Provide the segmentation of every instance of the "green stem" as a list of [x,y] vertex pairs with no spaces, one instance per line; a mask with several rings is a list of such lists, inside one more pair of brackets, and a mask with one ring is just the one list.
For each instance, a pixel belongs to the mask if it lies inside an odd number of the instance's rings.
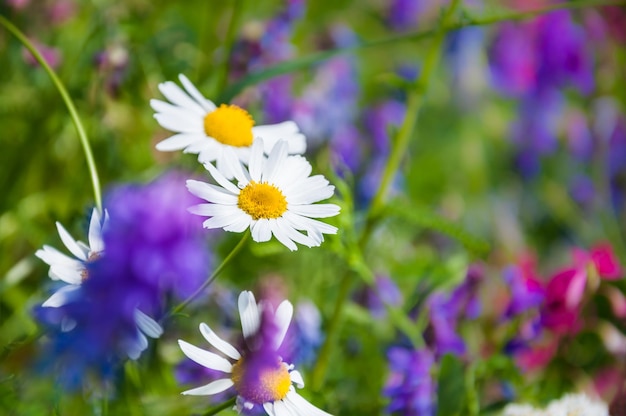
[[619,5],[625,5],[624,0],[592,0],[588,1],[575,1],[555,4],[530,11],[517,11],[502,13],[497,15],[480,18],[474,18],[466,15],[457,22],[449,23],[445,26],[421,31],[389,36],[372,41],[359,43],[349,47],[334,49],[316,53],[297,59],[290,60],[251,74],[237,83],[232,84],[221,94],[219,102],[228,102],[247,87],[277,76],[308,68],[334,56],[361,51],[367,49],[381,47],[396,43],[421,40],[435,35],[441,31],[445,33],[466,27],[489,25],[505,21],[527,19],[556,10]]
[[228,82],[228,76],[230,68],[230,59],[235,39],[235,35],[239,26],[244,7],[243,6],[244,0],[235,0],[224,43],[224,59],[217,83],[218,89],[218,93],[222,93],[226,89]]
[[[375,222],[384,197],[394,175],[397,170],[409,144],[409,140],[413,133],[419,111],[432,74],[438,62],[448,22],[460,4],[460,0],[453,0],[450,6],[446,11],[442,19],[438,35],[428,52],[421,76],[415,85],[408,98],[407,112],[396,139],[392,145],[393,149],[386,163],[382,181],[370,207],[363,233],[358,242],[357,250],[361,253],[369,240]],[[354,279],[355,274],[347,271],[341,282],[338,296],[328,329],[326,338],[320,350],[319,357],[312,374],[312,389],[317,392],[321,389],[330,360],[330,355],[339,329],[344,305],[346,304]],[[401,328],[410,338],[413,333],[406,325],[405,321],[398,320],[398,310],[389,310],[393,315],[394,321],[401,324]]]
[[31,53],[40,65],[45,69],[61,96],[69,112],[76,129],[83,148],[91,178],[96,206],[99,211],[102,212],[102,201],[100,184],[98,174],[92,152],[85,130],[72,100],[62,82],[37,49],[20,30],[4,17],[0,15],[0,23],[22,43]]
[[212,416],[217,414],[223,410],[232,407],[236,404],[236,397],[234,397],[222,403],[217,405],[209,410],[202,415],[204,416]]
[[244,234],[239,242],[225,258],[222,262],[196,291],[186,299],[171,310],[167,317],[169,317],[179,313],[185,308],[211,284],[242,248],[247,240],[251,230],[247,230]]

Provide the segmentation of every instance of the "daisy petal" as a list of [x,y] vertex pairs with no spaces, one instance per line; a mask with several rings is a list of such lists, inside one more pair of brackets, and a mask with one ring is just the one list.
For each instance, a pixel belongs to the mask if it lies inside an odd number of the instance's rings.
[[80,285],[74,285],[70,284],[59,289],[49,298],[41,305],[44,307],[58,307],[64,305],[74,298],[77,293],[76,291],[80,289]]
[[201,333],[208,342],[217,349],[226,355],[235,360],[239,360],[241,356],[237,350],[233,346],[227,342],[221,339],[215,332],[211,330],[209,326],[204,323],[201,323],[199,328]]
[[277,329],[276,337],[274,340],[275,344],[273,348],[278,349],[282,343],[286,334],[292,318],[293,314],[293,306],[288,300],[283,300],[277,309],[275,313],[275,322]]
[[157,113],[153,116],[161,126],[166,129],[174,132],[185,133],[202,133],[203,129],[201,122],[201,120],[194,120],[186,116],[180,117],[180,114],[161,113]]
[[265,242],[270,240],[272,235],[268,219],[259,219],[253,223],[251,227],[252,237],[254,241],[261,242]]
[[[236,195],[238,195],[240,191],[235,185],[231,182],[219,171],[210,163],[203,164],[204,165],[216,182],[220,185],[225,189],[231,192]],[[230,165],[227,161],[227,166],[231,166]],[[226,154],[225,157],[229,157]]]
[[197,347],[182,340],[178,340],[179,345],[184,354],[193,361],[207,368],[228,373],[232,372],[232,364],[224,358],[218,355]]
[[168,81],[160,84],[158,87],[161,92],[171,103],[184,108],[200,116],[205,116],[207,112],[197,103],[192,99],[177,85],[174,82]]
[[211,112],[216,109],[216,105],[211,101],[205,98],[193,84],[189,80],[185,75],[179,73],[179,79],[185,89],[189,95],[203,107],[207,112]]
[[219,379],[203,386],[182,392],[181,394],[186,395],[212,395],[223,392],[229,388],[235,383],[230,379]]
[[64,265],[69,266],[74,268],[78,268],[82,267],[83,263],[77,260],[62,253],[55,248],[50,246],[44,245],[42,249],[36,251],[35,256],[39,258],[46,263],[51,266],[56,265]]
[[204,182],[189,179],[185,182],[188,189],[192,194],[209,202],[224,204],[229,204],[236,205],[238,200],[237,196],[228,192],[222,188],[216,187]]
[[282,226],[281,227],[282,222],[273,219],[269,221],[271,221],[272,227],[272,232],[278,241],[280,242],[292,251],[297,251],[297,245],[289,238],[288,233],[284,230]]
[[253,337],[258,331],[260,324],[260,315],[254,295],[249,291],[244,291],[239,295],[238,302],[238,307],[241,320],[242,329],[245,340],[247,341]]
[[334,216],[338,215],[340,211],[340,206],[333,204],[312,204],[308,205],[300,205],[290,206],[290,211],[296,214],[312,218],[325,218]]
[[309,416],[333,416],[328,413],[319,409],[310,403],[294,391],[290,391],[286,396],[284,400],[291,402],[298,411],[302,414]]
[[303,388],[304,386],[304,382],[302,377],[299,371],[295,370],[293,370],[288,374],[290,374],[290,378],[293,383],[295,383],[298,388]]
[[91,252],[95,253],[99,253],[104,251],[104,244],[102,238],[102,231],[101,218],[98,210],[94,207],[92,214],[90,222],[88,238]]
[[276,416],[293,416],[293,414],[285,403],[281,400],[278,400],[274,402],[274,411]]
[[157,322],[147,315],[138,309],[135,309],[134,314],[135,321],[139,329],[146,335],[150,337],[155,339],[160,337],[163,333],[163,329]]
[[80,247],[74,239],[58,221],[57,224],[57,229],[61,239],[64,244],[71,253],[79,259],[85,261],[87,260],[87,254]]
[[200,141],[207,140],[197,133],[180,133],[172,136],[156,144],[155,148],[160,151],[172,151],[184,149],[193,144]]

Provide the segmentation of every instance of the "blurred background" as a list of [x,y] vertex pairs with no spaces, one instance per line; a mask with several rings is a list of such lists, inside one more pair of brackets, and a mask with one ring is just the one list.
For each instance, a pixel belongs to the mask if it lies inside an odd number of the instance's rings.
[[[387,220],[367,248],[366,258],[384,286],[389,276],[400,295],[382,300],[403,305],[408,314],[424,307],[431,292],[451,293],[471,276],[469,265],[479,265],[481,286],[475,291],[481,311],[474,316],[463,306],[458,331],[468,349],[458,353],[465,366],[480,358],[491,364],[474,370],[480,409],[496,402],[532,397],[540,403],[575,389],[609,383],[593,391],[608,402],[615,398],[626,357],[626,316],[623,273],[604,292],[588,284],[588,311],[579,331],[550,344],[556,351],[541,363],[540,384],[523,389],[533,373],[502,347],[518,332],[523,320],[509,326],[501,318],[516,293],[504,270],[532,263],[538,282],[549,282],[552,274],[571,263],[571,249],[592,250],[599,242],[608,245],[616,261],[626,266],[626,8],[614,5],[553,12],[536,18],[472,26],[448,33],[402,169],[394,178],[392,194],[406,203],[401,214]],[[433,37],[410,35],[436,27],[444,0],[226,1],[0,0],[0,13],[28,36],[65,84],[86,127],[104,190],[122,182],[148,182],[170,169],[205,176],[194,155],[156,152],[154,145],[170,135],[155,122],[148,100],[162,97],[156,85],[184,74],[215,103],[231,101],[251,111],[258,125],[294,119],[308,138],[307,156],[317,172],[345,183],[356,213],[339,221],[356,228],[377,187],[393,138],[405,117],[407,92],[418,78]],[[37,379],[36,362],[38,324],[32,311],[51,292],[45,264],[32,254],[44,244],[60,247],[54,221],[62,222],[73,235],[85,239],[93,198],[87,167],[74,125],[47,73],[8,31],[0,29],[0,231],[0,399],[13,414],[45,414],[53,402],[60,413],[92,412],[89,388],[82,394],[64,395],[52,377]],[[198,319],[180,320],[140,364],[127,366],[122,402],[128,404],[129,414],[169,414],[206,408],[207,399],[180,399],[180,374],[173,371],[182,357],[174,341],[182,334],[198,345],[197,322],[236,321],[234,287],[278,290],[302,308],[303,322],[313,322],[309,358],[301,358],[305,376],[323,337],[323,320],[331,315],[338,278],[346,269],[336,253],[339,240],[330,238],[329,249],[288,254],[276,244],[251,245],[213,291],[210,306],[200,305],[189,312]],[[323,393],[312,395],[317,405],[337,414],[381,414],[394,393],[381,394],[389,374],[388,347],[403,342],[369,302],[367,290],[358,288],[347,311],[338,354]],[[465,21],[539,9],[563,2],[465,0],[462,5]],[[207,233],[215,258],[225,255],[238,239],[221,233]],[[253,75],[273,66],[286,73],[261,81]],[[610,323],[613,345],[600,332],[598,322]],[[299,63],[297,70],[289,71],[289,62]],[[329,57],[324,51],[344,51]]]

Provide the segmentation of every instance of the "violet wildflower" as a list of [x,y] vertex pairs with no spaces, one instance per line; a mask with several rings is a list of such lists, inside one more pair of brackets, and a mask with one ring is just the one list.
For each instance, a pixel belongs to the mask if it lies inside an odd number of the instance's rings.
[[[56,48],[46,45],[42,43],[37,40],[31,40],[32,43],[39,52],[45,61],[51,68],[56,69],[61,63],[62,58],[60,51]],[[26,48],[22,48],[22,55],[25,62],[29,65],[35,67],[39,66],[39,64],[34,56]]]
[[385,305],[394,306],[398,306],[402,304],[403,300],[402,293],[395,283],[390,277],[382,275],[377,275],[373,286],[364,289],[362,293],[359,294],[357,299],[366,307],[367,307],[374,318],[381,319],[386,316],[386,309]]
[[387,12],[386,20],[388,24],[393,30],[400,31],[417,28],[419,19],[427,7],[429,2],[421,0],[390,0]]
[[183,177],[170,174],[148,185],[124,185],[111,191],[105,201],[111,217],[102,237],[106,251],[99,258],[87,263],[87,279],[80,285],[80,296],[74,296],[53,311],[74,324],[70,331],[61,328],[51,334],[50,351],[61,374],[70,387],[76,387],[88,371],[102,378],[112,377],[125,359],[137,359],[148,346],[147,336],[155,338],[161,335],[162,329],[151,317],[163,314],[166,298],[173,296],[184,297],[197,288],[207,274],[209,263],[205,239],[199,230],[196,218],[187,212],[185,208],[198,201],[186,191]]
[[429,372],[435,361],[433,354],[427,349],[417,350],[412,350],[400,347],[393,347],[388,351],[389,369],[389,375],[382,393],[391,400],[386,409],[390,413],[411,416],[431,416],[435,414],[436,406],[435,395],[436,383]]
[[544,299],[544,290],[541,283],[534,276],[524,273],[523,269],[517,266],[509,266],[503,271],[504,279],[510,289],[511,297],[504,315],[507,318],[511,318],[521,314],[530,309],[538,308],[542,303]]
[[300,388],[305,387],[302,377],[293,365],[286,364],[278,353],[290,323],[293,311],[292,304],[285,300],[274,310],[270,303],[256,303],[253,293],[245,291],[240,294],[238,303],[246,348],[241,352],[222,339],[203,322],[200,326],[200,331],[207,341],[216,349],[233,360],[234,364],[219,355],[196,347],[180,339],[179,345],[187,357],[201,365],[228,375],[205,385],[182,393],[188,395],[212,395],[226,391],[233,386],[237,393],[237,409],[239,413],[261,406],[269,416],[291,415],[296,416],[303,414],[314,416],[329,415],[312,405],[298,394],[292,384]]

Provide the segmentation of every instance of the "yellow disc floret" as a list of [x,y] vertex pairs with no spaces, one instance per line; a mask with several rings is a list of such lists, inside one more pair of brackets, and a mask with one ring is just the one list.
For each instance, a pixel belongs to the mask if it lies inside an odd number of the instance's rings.
[[291,380],[287,365],[278,360],[275,364],[267,365],[249,364],[243,358],[233,365],[231,378],[238,393],[241,396],[247,401],[254,403],[259,404],[281,400],[287,395],[291,386]]
[[245,187],[241,190],[238,199],[238,207],[250,215],[254,220],[278,218],[282,216],[287,211],[287,202],[285,197],[281,191],[276,187],[265,182],[259,183],[252,181]]
[[238,147],[246,147],[251,145],[253,141],[252,127],[254,126],[254,120],[248,112],[238,106],[222,104],[220,107],[206,115],[204,119],[204,129],[206,134],[223,144]]

